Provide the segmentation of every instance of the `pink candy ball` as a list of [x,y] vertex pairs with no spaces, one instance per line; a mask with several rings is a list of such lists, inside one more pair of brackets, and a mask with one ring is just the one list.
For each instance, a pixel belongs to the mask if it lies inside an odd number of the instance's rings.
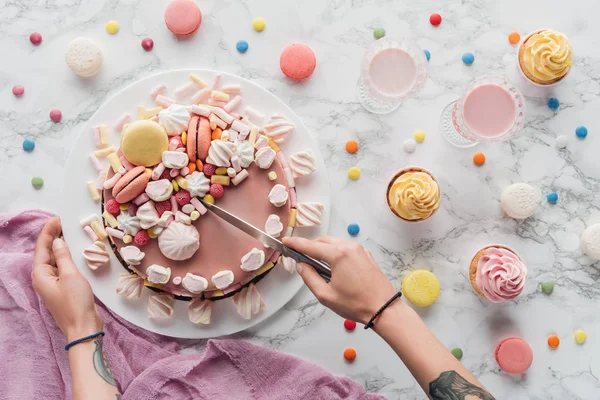
[[23,86],[21,85],[15,85],[14,87],[13,85],[12,91],[13,95],[19,97],[23,95],[25,90]]
[[150,38],[146,38],[142,40],[141,44],[144,50],[149,51],[150,51],[153,49],[154,43],[152,39]]
[[32,44],[37,45],[39,45],[42,41],[42,36],[41,34],[37,32],[32,32],[34,33],[31,33],[29,38]]
[[54,109],[50,111],[49,115],[51,120],[55,122],[60,122],[60,121],[62,118],[62,113],[61,111],[57,109]]

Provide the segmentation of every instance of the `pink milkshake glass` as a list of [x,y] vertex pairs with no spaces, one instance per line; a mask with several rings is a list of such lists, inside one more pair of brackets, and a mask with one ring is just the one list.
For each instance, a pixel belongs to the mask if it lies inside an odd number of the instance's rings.
[[367,50],[363,58],[360,77],[358,82],[357,93],[359,101],[368,111],[379,114],[385,114],[393,111],[405,100],[415,97],[422,89],[427,78],[427,61],[423,50],[417,46],[406,41],[392,38],[383,38],[374,42]]
[[465,94],[459,99],[447,105],[442,112],[440,124],[442,135],[448,142],[457,147],[465,148],[475,146],[478,142],[504,141],[516,134],[523,127],[525,106],[523,97],[520,92],[503,77],[483,77],[470,84]]

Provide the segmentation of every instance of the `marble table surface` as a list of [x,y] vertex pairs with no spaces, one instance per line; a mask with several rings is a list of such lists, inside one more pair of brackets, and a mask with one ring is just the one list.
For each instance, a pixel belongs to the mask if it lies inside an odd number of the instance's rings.
[[[587,225],[600,221],[600,149],[598,111],[600,104],[600,27],[591,17],[600,11],[598,1],[518,0],[491,1],[343,0],[268,1],[200,0],[204,18],[200,31],[190,40],[176,40],[162,23],[165,0],[130,1],[82,0],[32,1],[0,0],[0,178],[0,211],[40,208],[55,211],[62,200],[62,186],[79,182],[63,182],[64,163],[81,126],[105,100],[125,85],[155,72],[184,67],[213,68],[240,75],[266,87],[291,106],[317,137],[330,179],[332,199],[331,234],[346,237],[347,223],[360,223],[362,233],[355,239],[368,248],[389,277],[398,285],[409,270],[423,268],[433,271],[441,280],[442,292],[435,306],[417,311],[445,345],[464,349],[463,362],[498,399],[597,399],[600,395],[600,283],[600,266],[582,254],[578,239]],[[525,128],[510,142],[480,145],[488,159],[481,169],[472,164],[473,149],[463,150],[450,147],[439,134],[439,113],[448,102],[458,97],[472,79],[488,74],[506,75],[516,83],[515,48],[508,43],[507,34],[513,30],[522,34],[545,26],[567,33],[574,48],[574,66],[566,81],[552,91],[562,104],[556,113],[544,106],[549,93],[522,87],[528,103]],[[426,397],[398,358],[374,333],[359,329],[350,334],[344,331],[341,319],[318,303],[305,288],[285,308],[270,319],[238,337],[305,358],[338,375],[351,376],[371,391],[393,398],[419,399]],[[384,26],[388,35],[409,39],[431,51],[428,80],[421,94],[387,116],[368,114],[356,101],[355,89],[362,55],[373,39],[372,29]],[[502,243],[513,247],[525,261],[530,272],[524,293],[516,300],[500,306],[484,302],[471,290],[466,271],[473,255],[483,244]],[[385,185],[394,171],[408,164],[418,164],[434,172],[442,187],[443,203],[435,217],[423,224],[403,224],[388,211],[384,202]],[[498,202],[503,188],[514,182],[526,182],[538,186],[543,194],[555,190],[561,198],[555,206],[542,201],[534,217],[518,222],[504,215]],[[95,79],[79,80],[64,64],[64,51],[69,40],[88,35],[102,46],[106,62]],[[524,376],[510,376],[500,371],[492,356],[496,342],[507,336],[522,336],[534,349],[534,364]],[[298,41],[313,47],[319,63],[311,79],[295,84],[282,76],[277,62],[283,46]],[[402,142],[417,130],[426,131],[426,139],[412,155],[402,152]],[[341,351],[348,345],[357,348],[358,358],[352,365],[344,362]],[[250,20],[258,15],[267,19],[267,29],[259,34],[251,29]],[[107,35],[103,26],[109,19],[119,20],[121,28],[116,36]],[[583,347],[574,343],[573,333],[582,327],[590,337]],[[362,146],[356,155],[346,154],[343,143],[353,138]],[[557,135],[568,135],[568,149],[559,152],[552,144]],[[38,147],[29,155],[20,148],[25,137],[35,138]],[[42,32],[45,41],[37,48],[29,43],[28,35],[33,31]],[[556,333],[563,341],[557,350],[547,348],[546,337]],[[353,165],[362,169],[360,181],[348,181],[346,171]],[[540,281],[554,281],[556,290],[549,296],[540,292]],[[148,36],[155,40],[155,49],[147,54],[140,46],[141,39]],[[63,110],[62,123],[52,123],[47,115],[53,107]],[[441,26],[433,29],[427,19],[435,11],[445,18]],[[249,52],[241,56],[234,48],[240,38],[250,42]],[[577,140],[574,129],[585,124],[591,132],[586,140]],[[475,53],[475,63],[468,68],[461,61],[461,54],[468,51]],[[29,183],[32,176],[43,176],[45,188],[35,191]],[[15,83],[26,86],[23,98],[15,98],[10,91]],[[189,351],[200,350],[201,344],[188,344]]]

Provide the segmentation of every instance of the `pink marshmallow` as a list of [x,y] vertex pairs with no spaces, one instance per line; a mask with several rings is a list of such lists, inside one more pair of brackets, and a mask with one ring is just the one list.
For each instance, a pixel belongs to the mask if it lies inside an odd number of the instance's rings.
[[160,106],[167,108],[172,104],[176,103],[175,102],[174,100],[159,94],[155,99],[155,103]]
[[232,129],[238,132],[243,135],[247,135],[250,131],[250,128],[246,125],[238,120],[234,120],[231,125],[231,129]]
[[178,147],[180,148],[176,148],[175,151],[180,152],[186,152],[186,148],[184,147]]
[[106,175],[105,171],[99,171],[98,174],[96,181],[96,187],[98,190],[102,190]]
[[189,111],[197,115],[208,117],[211,113],[211,108],[204,106],[196,104],[192,104],[194,105],[191,105]]
[[207,88],[211,91],[216,89],[220,82],[221,76],[222,75],[218,74],[215,77],[215,79],[213,81]]
[[94,144],[96,147],[100,147],[102,146],[101,139],[101,135],[100,131],[98,127],[94,127],[96,128],[93,128],[93,136]]
[[142,193],[133,200],[133,203],[138,206],[140,206],[150,200],[149,196],[145,193]]
[[202,215],[206,214],[208,210],[206,208],[198,198],[194,197],[189,202],[195,207],[198,212]]
[[120,178],[122,177],[122,175],[118,173],[117,173],[103,183],[103,188],[106,189],[112,189]]
[[295,181],[292,172],[290,168],[284,168],[284,173],[288,187],[289,188],[294,188],[295,186]]
[[122,166],[118,169],[117,173],[122,174],[120,175],[124,175],[127,171],[127,169],[123,166]]
[[182,168],[180,171],[180,175],[185,177],[186,176],[189,174],[189,167],[185,166],[187,167]]
[[251,107],[246,107],[245,112],[252,121],[259,124],[261,126],[264,120],[264,114],[263,114],[256,110]]
[[159,178],[165,170],[165,167],[162,162],[157,165],[154,168],[152,172],[152,180],[158,180]]
[[86,234],[91,240],[93,242],[97,241],[99,239],[97,235],[90,226],[84,226],[83,229]]
[[169,142],[169,151],[173,151],[176,150],[179,143],[180,142],[176,139],[171,139]]
[[221,108],[215,107],[212,111],[215,115],[228,124],[232,123],[234,119],[234,118]]
[[216,100],[211,98],[208,99],[208,104],[212,106],[219,107],[224,107],[227,103],[223,101]]
[[290,168],[286,157],[284,153],[280,151],[280,152],[277,153],[277,158],[280,164],[282,169]]
[[134,168],[135,166],[128,161],[124,156],[121,156],[120,159],[121,163],[125,168],[128,171]]
[[222,129],[226,129],[228,124],[213,113],[209,119],[212,126],[213,122],[215,124]]
[[234,112],[230,112],[231,117],[232,116],[236,119],[241,120],[242,116],[239,114]]
[[101,163],[98,159],[94,154],[90,154],[90,159],[94,167],[97,171],[103,171],[104,169],[104,168]]
[[178,210],[179,209],[178,204],[174,195],[170,197],[171,209],[172,207],[171,212],[173,212],[174,215]]
[[209,98],[211,90],[207,88],[203,88],[195,93],[191,98],[192,102],[196,104],[200,103],[205,100]]
[[120,230],[109,227],[105,228],[107,234],[114,238],[121,240],[122,240],[124,236],[124,232]]
[[242,98],[241,96],[237,95],[232,99],[223,107],[226,112],[230,112],[234,110],[241,104]]
[[115,125],[115,130],[120,133],[123,129],[125,124],[129,123],[132,119],[131,115],[129,113],[125,113],[121,115],[121,116],[117,121]]
[[178,176],[180,171],[178,170],[180,169],[171,169],[169,173],[170,177],[173,178],[174,178]]
[[221,90],[222,92],[230,94],[239,94],[241,90],[241,85],[237,84],[231,84],[229,85],[224,85]]
[[269,260],[270,261],[274,263],[278,260],[281,254],[280,252],[276,251],[275,251]]
[[162,84],[157,86],[150,92],[150,96],[154,99],[156,99],[157,96],[162,94],[166,92],[167,88],[168,87],[164,84]]
[[176,89],[175,94],[175,98],[180,99],[185,98],[190,96],[196,92],[196,86],[193,82],[189,82],[189,83]]
[[296,208],[297,204],[297,197],[295,188],[288,188],[290,202],[290,206],[293,208]]

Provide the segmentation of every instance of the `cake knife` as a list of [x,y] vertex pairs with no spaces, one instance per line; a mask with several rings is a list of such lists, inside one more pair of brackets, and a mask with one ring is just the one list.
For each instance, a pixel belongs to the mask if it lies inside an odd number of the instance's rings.
[[266,246],[280,252],[283,256],[291,258],[297,261],[311,265],[325,281],[330,282],[331,278],[331,268],[327,263],[315,259],[303,253],[297,251],[284,245],[282,242],[234,215],[217,206],[200,199],[203,205],[214,214],[225,221],[242,231],[258,240]]

